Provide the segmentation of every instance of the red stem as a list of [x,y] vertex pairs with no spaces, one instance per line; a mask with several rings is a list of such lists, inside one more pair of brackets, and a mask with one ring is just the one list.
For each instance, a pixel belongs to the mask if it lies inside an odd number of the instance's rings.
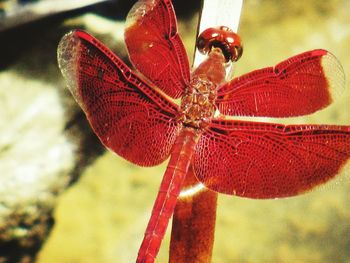
[[[170,248],[169,263],[207,263],[211,262],[212,253],[214,238],[216,215],[217,193],[205,189],[194,195],[184,198],[178,198],[173,217]],[[197,184],[198,182],[193,173],[192,167],[190,167],[183,186],[188,187]]]

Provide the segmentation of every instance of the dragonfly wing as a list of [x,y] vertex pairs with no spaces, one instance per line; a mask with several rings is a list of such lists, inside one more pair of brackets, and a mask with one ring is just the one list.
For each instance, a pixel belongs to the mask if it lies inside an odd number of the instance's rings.
[[182,95],[186,85],[188,84],[190,77],[189,63],[184,46],[178,34],[176,19],[172,4],[170,0],[139,0],[130,11],[127,18],[127,27],[125,31],[125,40],[128,50],[130,59],[134,66],[145,76],[168,95],[174,98],[178,98]]
[[131,72],[129,68],[116,56],[101,43],[90,35],[82,31],[73,31],[62,38],[58,48],[58,64],[74,97],[84,111],[93,129],[104,145],[126,159],[136,164],[144,166],[150,166],[158,164],[167,158],[180,128],[175,119],[177,112],[177,106],[166,99]]
[[279,124],[224,120],[214,120],[211,125],[203,134],[198,142],[192,162],[197,178],[209,188],[215,191],[250,198],[272,198],[292,196],[302,193],[334,177],[350,157],[350,126],[304,125],[293,125],[287,126]]
[[324,50],[313,50],[292,57],[278,64],[274,67],[269,67],[254,71],[234,79],[220,87],[218,93],[217,105],[221,113],[226,115],[247,116],[278,117],[282,117],[299,116],[309,114],[326,107],[337,97],[341,94],[345,87],[345,76],[342,67],[334,55]]

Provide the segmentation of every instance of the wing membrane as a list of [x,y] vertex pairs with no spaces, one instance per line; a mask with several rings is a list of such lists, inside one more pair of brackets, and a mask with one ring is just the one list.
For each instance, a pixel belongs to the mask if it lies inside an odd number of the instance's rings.
[[345,87],[345,78],[343,70],[340,64],[332,54],[324,50],[313,50],[290,58],[280,63],[274,67],[269,67],[254,71],[232,80],[221,87],[218,92],[218,98],[216,102],[221,113],[228,115],[245,116],[284,117],[297,116],[309,114],[326,107],[337,97],[340,95]]
[[177,106],[166,99],[131,72],[127,66],[101,43],[87,33],[80,31],[75,31],[64,36],[59,45],[58,52],[58,63],[70,90],[76,100],[84,111],[92,127],[104,145],[126,159],[136,164],[146,166],[156,165],[167,158],[180,127],[175,120],[177,113]]
[[271,198],[292,196],[306,191],[334,177],[350,157],[350,127],[346,126],[314,125],[292,125],[288,126],[277,124],[224,120],[214,120],[210,128],[202,135],[196,149],[193,159],[193,164],[197,178],[211,189],[223,193],[252,198]]
[[141,0],[136,3],[134,7],[130,10],[127,20],[128,25],[125,31],[125,41],[129,52],[129,56],[136,69],[137,69],[152,82],[170,96],[174,98],[179,98],[183,93],[184,89],[190,78],[189,64],[186,52],[177,31],[177,24],[175,14],[170,0]]

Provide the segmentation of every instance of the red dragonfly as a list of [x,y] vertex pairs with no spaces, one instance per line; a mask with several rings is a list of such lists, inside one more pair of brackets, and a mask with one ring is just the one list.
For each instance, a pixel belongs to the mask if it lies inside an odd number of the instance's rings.
[[[329,105],[338,91],[344,88],[344,74],[341,66],[335,57],[327,51],[318,49],[299,54],[271,67],[259,69],[225,82],[225,67],[229,60],[234,61],[240,57],[242,50],[238,36],[225,27],[211,28],[203,32],[198,39],[198,47],[208,54],[208,58],[191,73],[184,46],[178,34],[175,14],[170,0],[140,0],[128,14],[125,38],[131,62],[139,72],[134,72],[106,47],[93,37],[82,31],[74,31],[64,36],[58,47],[58,62],[63,75],[72,94],[85,113],[93,129],[104,145],[132,163],[142,166],[155,166],[170,157],[138,255],[137,262],[154,262],[188,169],[193,169],[198,180],[211,190],[227,194],[251,198],[269,198],[286,197],[300,194],[334,177],[350,157],[350,127],[330,125],[287,125],[237,120],[228,116],[247,116],[286,117],[310,114]],[[182,98],[180,106],[171,100]]]

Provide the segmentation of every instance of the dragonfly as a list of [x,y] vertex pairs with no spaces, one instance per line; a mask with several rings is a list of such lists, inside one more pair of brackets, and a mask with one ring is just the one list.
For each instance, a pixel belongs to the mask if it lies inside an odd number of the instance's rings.
[[[84,112],[93,130],[106,147],[132,163],[141,166],[155,166],[170,158],[160,186],[138,255],[136,262],[154,262],[160,247],[169,221],[172,215],[187,172],[192,168],[196,177],[206,188],[221,193],[254,199],[279,198],[293,196],[306,192],[336,176],[345,165],[350,156],[350,126],[326,125],[288,125],[239,119],[240,116],[259,117],[290,117],[310,114],[329,106],[345,87],[344,72],[336,57],[326,50],[316,49],[288,58],[274,66],[258,69],[227,81],[225,67],[238,60],[243,53],[240,37],[227,27],[209,28],[200,34],[197,40],[197,46],[208,58],[191,71],[185,49],[177,29],[177,21],[171,0],[141,0],[129,11],[125,33],[125,40],[131,62],[136,70],[131,69],[102,43],[84,31],[76,30],[65,35],[59,43],[58,52],[59,67],[73,96]],[[181,103],[176,103],[176,99],[181,99]]]

